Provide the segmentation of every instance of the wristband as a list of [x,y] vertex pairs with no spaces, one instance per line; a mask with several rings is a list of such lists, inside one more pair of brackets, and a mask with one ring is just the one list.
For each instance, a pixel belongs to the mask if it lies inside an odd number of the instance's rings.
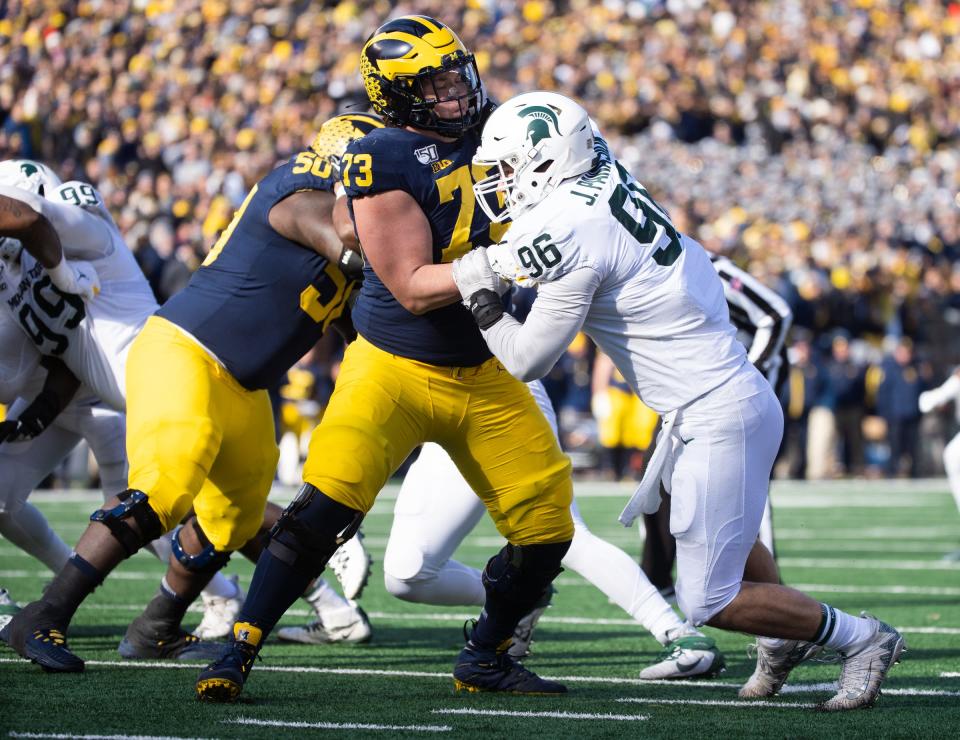
[[504,308],[501,298],[495,291],[487,289],[481,289],[470,296],[470,309],[480,329],[485,330],[491,327],[501,319],[504,313]]

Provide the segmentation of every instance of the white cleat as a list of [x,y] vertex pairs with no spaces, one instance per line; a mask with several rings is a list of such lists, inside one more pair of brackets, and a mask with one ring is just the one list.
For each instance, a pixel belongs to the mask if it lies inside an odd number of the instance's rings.
[[345,598],[351,600],[359,598],[369,579],[371,573],[372,559],[363,544],[363,534],[358,531],[356,535],[348,540],[338,548],[328,562],[340,584]]
[[203,640],[217,640],[232,634],[233,625],[244,602],[244,595],[238,584],[238,577],[235,575],[230,577],[236,588],[236,596],[229,597],[208,596],[202,593],[201,597],[204,614],[201,622],[193,632],[195,636]]
[[372,629],[366,614],[360,606],[351,602],[348,607],[323,611],[314,622],[305,626],[285,627],[278,630],[277,635],[281,641],[309,644],[362,643],[369,641],[372,634]]
[[880,694],[880,687],[892,665],[897,663],[900,655],[906,647],[904,639],[898,631],[889,625],[868,615],[861,615],[875,622],[875,632],[871,637],[846,654],[841,652],[842,665],[837,694],[816,707],[823,711],[842,711],[869,707],[873,705]]
[[753,674],[739,691],[738,696],[742,699],[765,698],[773,696],[779,692],[794,667],[822,652],[822,647],[814,643],[794,640],[776,640],[776,646],[772,646],[767,638],[760,637],[752,647],[756,650],[757,664]]
[[15,614],[20,611],[20,607],[10,596],[8,591],[4,588],[0,588],[0,630],[2,630],[12,619]]
[[709,677],[716,676],[725,669],[725,660],[713,639],[699,634],[679,637],[666,645],[657,663],[642,670],[639,677],[644,680],[681,679],[697,677]]

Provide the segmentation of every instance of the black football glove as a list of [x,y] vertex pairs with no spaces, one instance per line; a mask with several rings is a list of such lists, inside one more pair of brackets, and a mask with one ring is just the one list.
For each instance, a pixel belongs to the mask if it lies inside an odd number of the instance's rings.
[[359,252],[348,247],[344,247],[340,255],[338,262],[338,266],[342,273],[350,280],[359,283],[363,281],[363,275],[364,261],[362,256]]
[[19,442],[33,439],[44,431],[63,409],[57,394],[49,390],[45,390],[40,392],[34,400],[20,415],[18,419],[0,422],[0,443],[7,442]]

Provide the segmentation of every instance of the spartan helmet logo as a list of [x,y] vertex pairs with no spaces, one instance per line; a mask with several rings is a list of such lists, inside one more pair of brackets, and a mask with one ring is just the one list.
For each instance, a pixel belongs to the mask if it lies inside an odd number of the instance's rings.
[[519,116],[523,118],[530,118],[527,127],[527,137],[532,146],[536,147],[539,142],[547,138],[551,138],[550,123],[558,136],[560,135],[557,113],[552,108],[545,106],[531,106],[520,111]]
[[27,177],[29,177],[39,173],[39,169],[33,164],[28,162],[24,162],[20,164],[20,169],[23,174]]

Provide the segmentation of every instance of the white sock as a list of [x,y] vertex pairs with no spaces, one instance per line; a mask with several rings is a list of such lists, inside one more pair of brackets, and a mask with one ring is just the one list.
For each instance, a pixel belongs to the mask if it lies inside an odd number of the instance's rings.
[[396,578],[385,572],[385,584],[388,590],[393,596],[409,602],[445,606],[483,606],[487,598],[482,582],[480,571],[454,560],[449,560],[433,575],[425,577],[421,574],[417,578],[408,580]]
[[637,563],[622,550],[596,536],[584,527],[577,527],[570,548],[562,562],[585,578],[648,630],[662,644],[667,645],[671,640],[670,635],[683,633],[684,623],[651,583]]
[[814,641],[824,646],[841,652],[845,652],[870,638],[875,633],[875,623],[862,617],[856,617],[822,603],[821,608],[823,612],[823,622],[818,634]]
[[241,591],[239,585],[235,579],[228,577],[223,572],[217,572],[203,591],[202,594],[208,597],[215,597],[227,599],[233,599],[240,595]]
[[349,607],[349,603],[326,582],[322,577],[318,577],[313,583],[313,589],[304,594],[303,598],[318,612],[329,609],[335,609]]
[[71,554],[71,549],[51,528],[42,513],[27,501],[19,510],[13,513],[8,512],[0,513],[0,534],[22,550],[40,561],[56,574],[65,565]]

